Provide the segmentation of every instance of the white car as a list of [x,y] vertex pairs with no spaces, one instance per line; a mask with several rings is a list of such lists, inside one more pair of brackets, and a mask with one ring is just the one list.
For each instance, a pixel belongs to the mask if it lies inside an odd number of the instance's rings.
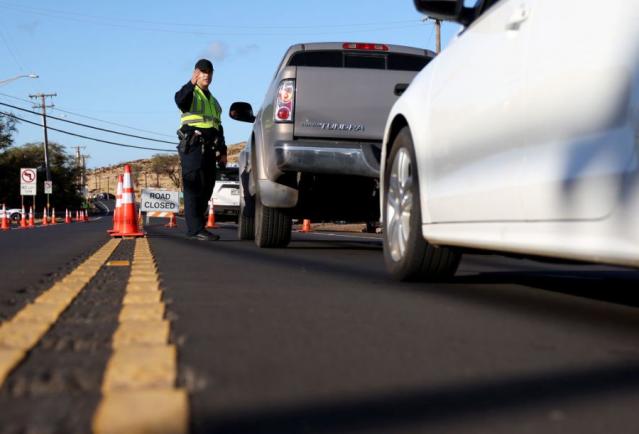
[[462,252],[473,249],[639,267],[639,0],[608,0],[604,3],[579,0],[478,0],[475,7],[468,7],[469,0],[415,0],[416,9],[432,17],[457,21],[466,26],[463,32],[415,78],[388,115],[382,156],[381,177],[381,211],[383,216],[385,261],[392,275],[399,279],[441,279],[454,275]]
[[[21,209],[14,208],[12,209],[6,209],[6,215],[7,219],[9,219],[14,222],[19,222],[21,219]],[[2,208],[0,208],[0,219],[4,217],[4,214]]]
[[239,214],[240,208],[239,170],[237,166],[236,167],[228,166],[226,169],[216,169],[216,180],[213,192],[211,198],[213,205],[216,221],[226,221],[231,220],[237,222]]

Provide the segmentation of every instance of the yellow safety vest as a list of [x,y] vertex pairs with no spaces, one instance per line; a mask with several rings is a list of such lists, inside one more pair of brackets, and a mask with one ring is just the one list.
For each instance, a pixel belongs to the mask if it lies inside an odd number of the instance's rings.
[[221,108],[218,102],[211,94],[210,98],[207,98],[203,91],[197,86],[195,86],[191,106],[189,111],[182,114],[181,119],[181,126],[187,125],[196,128],[214,128],[219,130],[221,122]]

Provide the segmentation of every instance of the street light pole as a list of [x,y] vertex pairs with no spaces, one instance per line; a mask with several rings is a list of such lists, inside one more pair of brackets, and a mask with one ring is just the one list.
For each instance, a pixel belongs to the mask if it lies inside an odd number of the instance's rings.
[[0,85],[3,85],[15,80],[22,78],[31,78],[35,79],[40,77],[36,74],[23,74],[13,77],[7,79],[1,80],[0,81]]

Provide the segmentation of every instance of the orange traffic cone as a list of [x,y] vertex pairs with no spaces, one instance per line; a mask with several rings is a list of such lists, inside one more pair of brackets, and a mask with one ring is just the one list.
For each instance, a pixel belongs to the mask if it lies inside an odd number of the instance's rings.
[[48,220],[47,209],[48,208],[44,207],[43,214],[43,216],[41,224],[43,226],[47,226],[48,224]]
[[35,227],[35,221],[33,209],[33,205],[32,207],[31,205],[29,213],[29,218],[28,227],[31,228]]
[[136,210],[134,195],[134,191],[131,176],[131,170],[129,164],[125,165],[125,170],[123,178],[122,197],[121,207],[122,207],[120,232],[111,234],[112,236],[131,237],[140,237],[146,235],[138,229]]
[[109,234],[116,233],[120,231],[120,221],[121,205],[122,193],[123,175],[118,175],[118,181],[116,191],[116,202],[114,211],[113,216],[113,228],[107,231]]
[[170,228],[176,228],[177,226],[176,220],[175,213],[171,213],[169,221],[169,223],[165,225],[165,227]]
[[209,200],[209,209],[208,220],[206,226],[206,228],[218,228],[218,227],[215,222],[214,207],[213,200]]
[[57,224],[56,218],[55,215],[55,208],[52,208],[51,217],[50,217],[51,219],[50,224],[53,225]]
[[27,220],[27,215],[24,206],[21,209],[21,215],[20,228],[26,228],[28,227]]
[[10,226],[7,217],[6,212],[6,208],[5,204],[3,204],[2,209],[3,213],[0,225],[0,230],[5,231],[10,230]]
[[83,212],[83,222],[89,222],[88,212],[89,211],[85,209]]
[[310,219],[304,219],[302,229],[298,232],[310,232],[312,231]]
[[72,223],[71,213],[70,212],[67,207],[65,215],[65,224],[68,224]]

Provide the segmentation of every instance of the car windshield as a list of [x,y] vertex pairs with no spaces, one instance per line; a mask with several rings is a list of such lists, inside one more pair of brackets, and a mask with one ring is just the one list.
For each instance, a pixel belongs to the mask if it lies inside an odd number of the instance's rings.
[[239,181],[239,172],[238,168],[227,168],[223,169],[218,169],[216,172],[216,180],[219,181]]

